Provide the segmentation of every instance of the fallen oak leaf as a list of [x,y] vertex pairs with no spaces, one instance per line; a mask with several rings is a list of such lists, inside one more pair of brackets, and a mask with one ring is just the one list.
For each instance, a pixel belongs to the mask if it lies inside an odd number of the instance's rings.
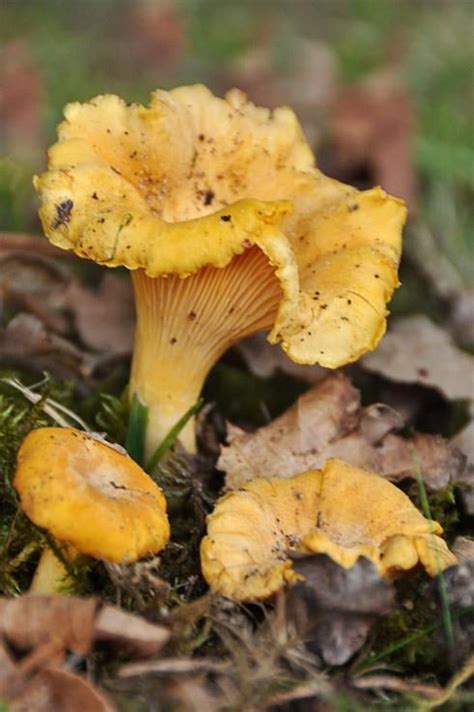
[[449,445],[439,436],[417,433],[411,438],[406,439],[390,431],[403,425],[401,417],[392,409],[382,404],[373,404],[367,408],[361,408],[359,394],[345,375],[339,373],[327,377],[298,399],[295,404],[276,420],[252,433],[246,433],[232,425],[228,428],[228,445],[222,447],[217,467],[226,472],[226,489],[235,489],[256,477],[290,477],[302,471],[320,468],[330,458],[339,458],[355,466],[376,472],[388,479],[397,481],[406,477],[413,477],[413,447],[417,451],[426,486],[432,489],[441,487],[456,479],[464,469],[465,459],[458,449]]
[[318,385],[299,398],[293,406],[269,425],[259,429],[254,433],[247,433],[228,423],[227,446],[223,446],[217,467],[227,473],[226,480],[227,489],[237,488],[240,484],[268,472],[270,477],[275,475],[287,477],[310,468],[300,467],[300,458],[313,450],[314,454],[324,449],[327,445],[355,427],[360,403],[359,394],[346,377],[339,373],[321,381]]
[[424,482],[428,489],[435,490],[445,487],[451,482],[456,482],[465,469],[466,458],[462,452],[440,436],[415,432],[411,438],[406,439],[391,433],[385,437],[378,448],[378,458],[375,458],[373,468],[383,476],[393,481],[414,477],[413,466],[414,451],[420,462]]

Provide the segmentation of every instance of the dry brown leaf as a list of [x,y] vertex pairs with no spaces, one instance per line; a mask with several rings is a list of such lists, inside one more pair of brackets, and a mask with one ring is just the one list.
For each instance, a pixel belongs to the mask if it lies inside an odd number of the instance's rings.
[[96,599],[82,599],[74,597],[52,596],[27,594],[17,598],[0,598],[0,634],[16,647],[22,650],[33,649],[54,638],[61,643],[63,647],[77,654],[84,654],[89,651],[93,640],[93,625],[98,605]]
[[41,137],[41,127],[42,123],[41,108],[43,90],[41,73],[33,57],[26,39],[13,39],[0,45],[0,145],[4,148],[7,155],[25,156],[31,162],[32,154],[38,156],[42,144]]
[[306,642],[311,651],[318,653],[327,665],[341,665],[347,662],[363,645],[372,626],[379,617],[389,612],[395,595],[393,586],[379,575],[374,565],[365,558],[360,558],[352,568],[347,570],[341,567],[325,555],[314,555],[294,560],[294,569],[306,579],[291,587],[288,593],[288,616],[296,627],[297,632]]
[[68,322],[63,312],[65,305],[64,293],[68,279],[65,273],[54,260],[35,253],[4,252],[0,242],[0,302],[2,309],[7,307],[16,311],[22,310],[27,311],[37,317],[49,328],[64,335],[68,329]]
[[140,617],[110,605],[101,606],[98,600],[91,598],[68,597],[53,595],[26,594],[18,598],[0,598],[0,635],[20,650],[30,650],[54,640],[62,648],[78,654],[87,654],[95,641],[106,641],[132,657],[142,658],[155,654],[167,643],[170,637],[170,631],[163,626],[151,623]]
[[115,606],[107,605],[100,610],[95,620],[94,627],[94,636],[96,640],[107,641],[114,644],[125,654],[141,658],[153,655],[160,651],[170,638],[171,634],[168,628],[157,624],[153,624],[138,616],[126,612]]
[[379,184],[389,193],[404,199],[411,213],[416,209],[417,195],[416,179],[413,167],[412,143],[414,123],[413,112],[408,94],[400,82],[396,70],[388,69],[379,72],[360,84],[343,89],[336,100],[330,122],[329,130],[334,152],[331,167],[332,173],[345,182],[353,182],[358,175],[367,175],[369,185]]
[[227,473],[226,484],[228,489],[235,489],[244,482],[259,476],[270,477],[274,476],[289,477],[310,467],[304,467],[304,462],[323,450],[327,445],[353,429],[356,425],[360,403],[359,394],[346,377],[341,374],[337,374],[326,379],[299,398],[293,406],[269,425],[249,434],[232,425],[228,426],[228,447],[223,447],[217,467]]
[[378,346],[377,350],[365,356],[362,361],[363,367],[367,370],[381,375],[394,381],[405,383],[417,383],[438,390],[448,399],[474,399],[474,358],[456,347],[448,333],[436,325],[423,315],[416,315],[393,321],[390,330]]
[[172,0],[167,2],[151,3],[146,0],[141,0],[131,5],[128,14],[126,26],[126,43],[131,46],[129,55],[134,61],[138,60],[143,68],[148,70],[152,67],[160,67],[161,71],[172,72],[175,67],[185,54],[187,43],[187,36],[185,22],[182,11]]
[[7,692],[3,696],[8,703],[10,712],[60,712],[108,712],[113,712],[116,708],[107,700],[105,696],[81,676],[60,668],[51,666],[43,669],[30,680],[25,680],[16,694],[12,695]]
[[98,290],[94,292],[84,287],[75,281],[70,282],[67,292],[67,301],[75,316],[76,327],[82,340],[87,347],[97,351],[112,354],[128,354],[132,351],[135,322],[135,315],[133,293],[130,281],[107,272],[104,277]]
[[7,650],[3,642],[0,639],[0,696],[6,684],[11,677],[15,669],[15,665],[13,660],[11,656]]
[[461,452],[438,436],[417,433],[411,439],[405,439],[391,431],[404,425],[401,417],[392,409],[382,404],[375,404],[361,409],[359,393],[345,376],[339,373],[328,377],[304,394],[288,411],[271,423],[253,433],[245,433],[234,426],[228,426],[228,445],[223,447],[217,466],[226,473],[226,489],[235,489],[255,477],[289,477],[309,469],[318,469],[330,458],[339,458],[352,465],[377,472],[391,481],[413,476],[414,457],[413,450],[416,449],[426,484],[431,489],[439,488],[456,479],[464,469],[465,459]]
[[94,364],[93,358],[88,354],[83,352],[68,340],[48,330],[42,321],[32,314],[20,313],[11,320],[5,329],[0,329],[0,364],[4,366],[21,367],[34,372],[41,373],[46,370],[59,379],[63,379],[87,375],[91,372]]

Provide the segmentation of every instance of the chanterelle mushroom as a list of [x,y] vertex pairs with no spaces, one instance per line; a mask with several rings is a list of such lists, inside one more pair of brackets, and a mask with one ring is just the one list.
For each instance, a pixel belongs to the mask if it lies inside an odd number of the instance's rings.
[[[166,510],[166,501],[160,489],[153,481],[131,458],[88,434],[72,428],[49,427],[32,430],[24,440],[18,454],[17,467],[13,484],[19,494],[22,508],[33,522],[46,530],[59,542],[65,545],[69,556],[79,553],[116,563],[129,563],[147,555],[158,552],[166,545],[170,533]],[[35,578],[42,581],[34,589],[54,588],[62,568],[49,552],[44,554]]]
[[[374,348],[385,331],[386,304],[396,286],[405,211],[402,202],[387,195],[379,188],[362,192],[320,174],[294,113],[286,106],[272,111],[252,105],[241,91],[232,90],[222,99],[213,96],[203,85],[153,92],[150,106],[128,105],[115,95],[100,96],[85,104],[69,104],[58,130],[59,141],[50,149],[48,171],[34,180],[42,202],[40,215],[45,233],[53,244],[111,267],[122,265],[133,271],[137,310],[137,327],[130,388],[149,409],[148,454],[184,412],[196,401],[209,368],[233,342],[260,329],[270,330],[269,341],[280,344],[292,360],[335,368]],[[194,437],[191,423],[183,434],[184,443],[192,450]]]
[[201,561],[203,574],[211,589],[222,595],[238,600],[257,600],[267,598],[288,583],[299,580],[289,557],[289,551],[294,550],[327,554],[346,569],[352,567],[361,555],[374,562],[381,574],[388,575],[413,568],[419,561],[431,576],[457,561],[439,535],[443,531],[439,523],[426,520],[401,490],[377,475],[351,466],[334,458],[326,462],[322,470],[314,470],[289,478],[256,479],[221,498],[208,518],[207,535],[201,542]]

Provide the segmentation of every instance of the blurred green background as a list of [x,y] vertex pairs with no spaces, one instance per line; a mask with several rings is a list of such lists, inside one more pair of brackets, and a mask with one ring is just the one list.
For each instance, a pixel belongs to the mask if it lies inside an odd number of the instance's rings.
[[[290,103],[296,109],[324,171],[362,187],[376,182],[408,199],[412,216],[405,253],[413,269],[405,268],[406,291],[400,290],[394,309],[402,312],[423,309],[439,312],[439,304],[452,304],[472,288],[474,243],[471,201],[474,178],[474,153],[472,123],[474,1],[468,0],[261,0],[232,2],[223,0],[2,0],[0,7],[0,231],[39,231],[30,176],[45,166],[45,149],[54,139],[63,104],[107,92],[118,93],[127,100],[146,101],[151,89],[202,81],[219,94],[234,85],[242,86],[258,104]],[[426,299],[426,287],[434,299]]]

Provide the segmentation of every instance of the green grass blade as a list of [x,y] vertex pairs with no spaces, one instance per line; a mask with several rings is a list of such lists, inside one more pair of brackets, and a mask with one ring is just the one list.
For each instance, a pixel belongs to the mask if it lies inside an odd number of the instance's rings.
[[151,457],[146,467],[146,472],[152,473],[158,463],[169,449],[174,443],[182,430],[188,422],[199,410],[204,402],[203,398],[200,398],[177,422],[170,430]]
[[[445,580],[442,574],[437,557],[436,548],[434,548],[434,553],[437,571],[436,577],[441,604],[443,626],[449,651],[453,653],[455,644],[452,620]],[[432,523],[431,510],[422,475],[420,462],[417,451],[414,447],[412,451],[413,466],[418,486],[420,501],[424,516]]]
[[125,443],[125,448],[132,459],[142,466],[144,458],[145,440],[148,418],[148,408],[139,401],[138,397],[134,394],[131,405],[130,410],[127,432]]
[[[352,669],[352,674],[360,674],[382,660],[388,657],[393,653],[398,651],[404,648],[413,642],[432,633],[441,627],[442,623],[438,622],[414,632],[399,640],[389,644],[378,653],[374,654],[369,654]],[[474,614],[474,606],[469,606],[460,611],[455,614],[456,619]]]

